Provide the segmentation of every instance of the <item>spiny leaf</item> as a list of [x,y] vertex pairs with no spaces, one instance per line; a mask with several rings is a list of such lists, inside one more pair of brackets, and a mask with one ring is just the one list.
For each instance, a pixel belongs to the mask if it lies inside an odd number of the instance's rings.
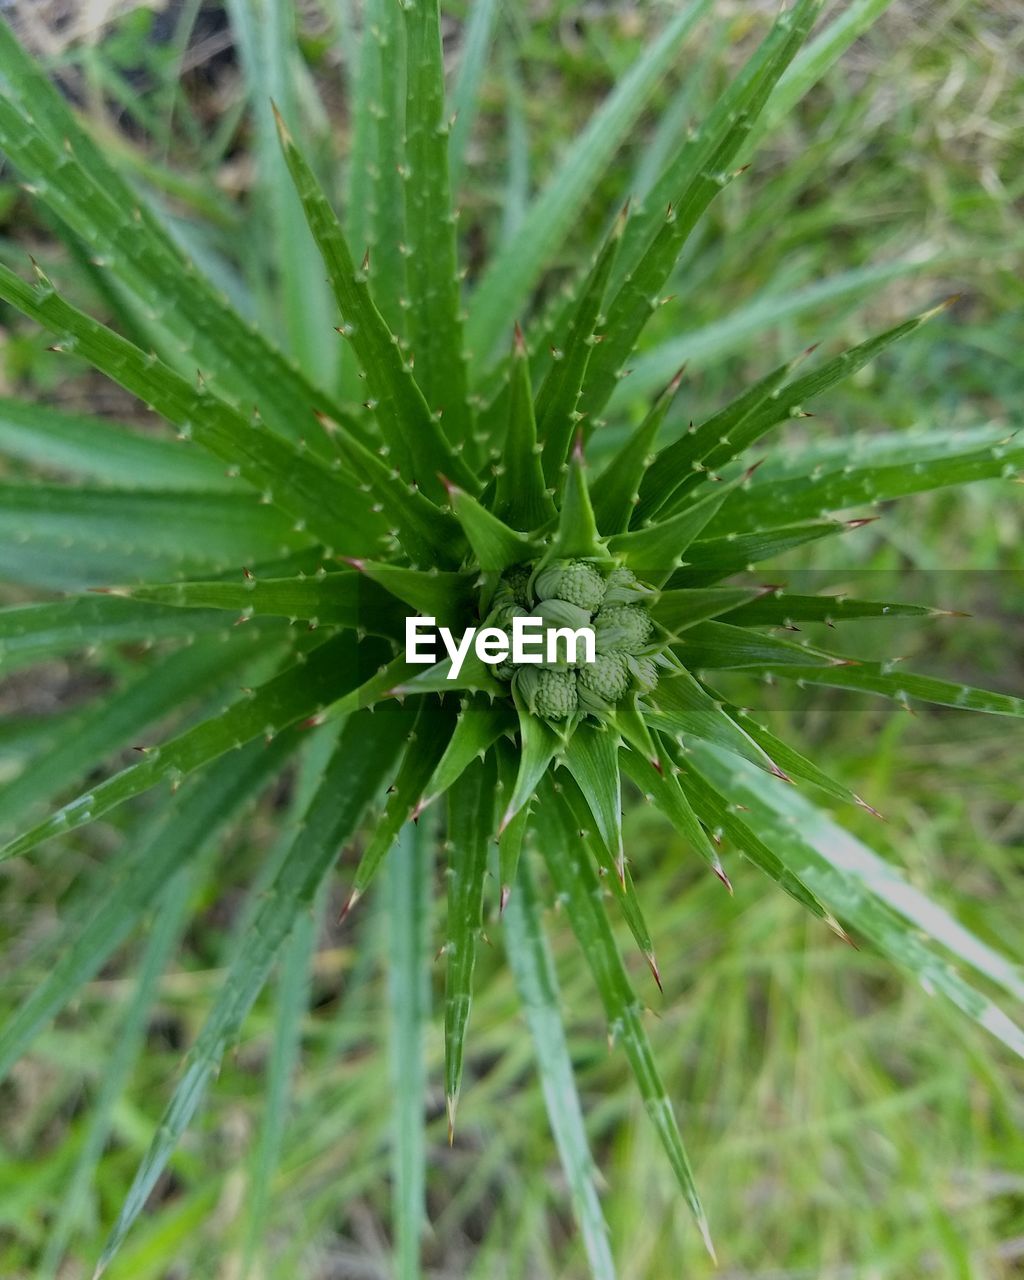
[[817,668],[844,665],[850,660],[830,655],[807,644],[797,644],[721,622],[704,622],[682,633],[672,645],[673,650],[688,668],[728,669],[763,668],[769,665]]
[[236,954],[215,1004],[187,1058],[184,1072],[138,1171],[96,1269],[99,1276],[113,1260],[199,1106],[232,1038],[237,1034],[267,978],[276,955],[301,912],[309,907],[324,876],[331,870],[338,846],[349,837],[393,758],[401,739],[402,709],[393,706],[354,718],[346,727],[296,839],[256,917],[245,948]]
[[677,13],[658,39],[634,65],[590,121],[583,135],[573,143],[571,157],[557,168],[552,180],[528,211],[515,236],[492,259],[471,301],[468,331],[474,369],[480,373],[487,365],[509,317],[518,314],[542,271],[576,219],[580,209],[669,66],[681,42],[708,7],[708,0],[696,0]]
[[953,708],[1013,717],[1024,717],[1024,698],[898,670],[896,663],[857,662],[850,665],[850,660],[834,657],[833,665],[826,667],[791,665],[782,665],[769,661],[763,668],[776,676],[804,683],[823,684],[836,688],[876,694],[896,701],[909,710],[911,699]]
[[1024,443],[1016,443],[1013,437],[1001,433],[999,438],[986,446],[961,452],[951,449],[944,457],[928,460],[918,459],[911,465],[875,465],[868,460],[859,465],[850,460],[829,473],[790,480],[773,480],[770,484],[750,486],[750,491],[735,495],[716,523],[716,530],[744,530],[758,528],[768,516],[800,519],[879,503],[921,492],[988,479],[1015,478],[1024,468]]
[[464,1045],[472,999],[472,988],[477,946],[482,927],[483,893],[489,843],[493,835],[495,786],[496,782],[493,754],[471,764],[448,793],[448,836],[449,858],[445,1001],[445,1090],[449,1124],[449,1142],[453,1135],[454,1117],[462,1080]]
[[628,529],[647,477],[658,463],[651,463],[651,456],[656,438],[682,381],[683,372],[681,369],[657,399],[649,412],[611,460],[592,486],[592,496],[598,527],[607,534],[622,534]]
[[552,540],[538,566],[538,571],[551,562],[562,559],[585,558],[610,559],[608,552],[599,536],[586,478],[586,468],[581,441],[578,437],[570,459],[557,526]]
[[408,313],[409,337],[416,360],[417,378],[431,410],[443,410],[442,424],[449,441],[463,445],[471,436],[472,420],[468,404],[466,360],[463,347],[461,285],[456,246],[456,225],[449,184],[448,149],[449,127],[445,111],[444,73],[438,0],[408,0],[402,6],[407,39],[406,130],[406,162],[402,174],[405,188],[406,228],[405,262],[408,285]]
[[[608,549],[621,559],[641,577],[656,586],[660,586],[670,579],[675,569],[684,563],[683,558],[691,545],[720,509],[733,489],[744,483],[745,477],[741,476],[730,482],[722,483],[688,507],[661,523],[615,535],[608,542]],[[691,557],[691,563],[700,564]]]
[[625,879],[625,860],[621,823],[621,789],[618,758],[619,742],[617,733],[605,726],[595,726],[587,720],[578,725],[569,740],[564,753],[564,762],[586,800],[602,838],[613,855],[620,881]]
[[857,520],[844,522],[833,520],[769,528],[746,534],[735,534],[695,541],[689,549],[690,564],[674,573],[665,585],[671,589],[703,586],[742,571],[761,561],[772,559],[798,546],[858,528],[871,521]]
[[73,343],[73,350],[179,427],[182,434],[218,456],[262,494],[265,501],[276,504],[330,545],[344,547],[358,544],[369,554],[377,547],[384,529],[362,494],[350,482],[257,423],[247,420],[240,412],[210,393],[204,384],[193,386],[168,366],[63,301],[45,275],[34,289],[0,264],[0,294],[64,341]]
[[619,289],[608,306],[605,340],[592,356],[581,407],[595,425],[619,379],[640,334],[661,300],[660,294],[692,229],[730,177],[729,169],[775,85],[807,35],[819,11],[821,0],[798,0],[793,9],[781,15],[759,49],[714,106],[706,120],[681,149],[630,222],[618,261]]
[[53,83],[20,46],[7,23],[0,23],[0,70],[5,78],[5,91],[0,104],[0,147],[34,188],[40,200],[88,246],[92,257],[116,262],[117,282],[124,285],[148,317],[174,340],[167,345],[202,368],[211,385],[244,405],[259,402],[262,414],[275,432],[294,442],[306,439],[313,454],[330,461],[335,456],[333,446],[313,415],[319,409],[351,428],[354,421],[327,394],[311,385],[262,335],[242,320],[225,299],[180,251],[157,216],[104,150],[88,137]]
[[364,272],[357,271],[339,222],[312,170],[279,119],[279,132],[285,157],[312,232],[322,254],[343,322],[343,332],[349,337],[373,395],[375,417],[405,479],[420,486],[428,496],[441,497],[437,473],[445,472],[470,489],[475,489],[475,477],[449,445],[403,357],[398,344],[370,296]]
[[271,736],[304,717],[312,715],[359,679],[359,670],[370,653],[380,653],[377,645],[358,646],[353,638],[344,632],[223,711],[157,748],[147,751],[141,762],[118,773],[64,805],[52,815],[0,849],[0,860],[24,854],[42,841],[92,822],[114,807],[164,781],[179,782],[187,774],[259,735]]
[[123,589],[123,593],[132,598],[180,608],[230,610],[241,614],[243,618],[267,615],[306,620],[313,624],[334,624],[376,635],[402,637],[405,615],[394,599],[369,578],[354,572],[340,572],[318,577],[267,579],[250,576],[240,582],[186,582],[167,584],[147,584]]
[[187,639],[212,631],[223,631],[227,624],[223,614],[214,610],[195,611],[187,615],[177,609],[138,602],[111,595],[91,595],[44,604],[23,605],[0,610],[0,664],[5,674],[48,658],[115,644],[140,643],[147,647],[164,638]]
[[224,828],[234,820],[242,806],[261,791],[299,744],[299,736],[293,731],[281,735],[267,748],[254,743],[214,764],[202,777],[188,783],[166,804],[157,821],[122,863],[115,894],[108,884],[73,932],[66,936],[58,955],[0,1032],[0,1079],[4,1079],[45,1021],[59,1011],[119,947],[176,872],[214,845]]
[[1024,1033],[1006,1014],[966,981],[951,966],[941,953],[949,950],[1019,999],[1023,989],[1019,971],[954,920],[940,905],[907,883],[896,868],[877,856],[791,788],[764,789],[736,761],[725,762],[713,752],[701,749],[696,757],[700,768],[712,782],[749,811],[751,821],[783,862],[799,867],[800,877],[889,959],[912,975],[926,990],[940,992],[977,1024],[1006,1044],[1016,1054],[1024,1057]]
[[423,810],[450,789],[476,759],[482,759],[499,737],[503,736],[513,728],[514,717],[506,702],[493,702],[482,696],[465,699],[457,722],[438,765],[429,780],[414,813],[418,817]]
[[640,524],[659,516],[664,518],[675,513],[682,505],[677,498],[697,478],[695,472],[711,468],[710,458],[723,452],[722,445],[732,431],[739,431],[750,418],[781,395],[783,384],[799,361],[807,355],[806,351],[801,357],[780,366],[755,384],[729,405],[696,428],[692,427],[677,440],[659,452],[643,476],[634,518],[635,523]]
[[499,899],[500,911],[504,911],[517,878],[517,872],[529,815],[529,801],[520,808],[506,824],[504,814],[514,794],[519,768],[519,753],[510,742],[500,740],[496,745],[496,757],[498,772],[499,810],[502,814],[499,829],[499,878],[500,892]]
[[597,330],[608,279],[618,251],[627,216],[625,207],[615,221],[580,291],[577,304],[568,320],[565,335],[557,334],[558,351],[538,392],[536,410],[539,437],[543,448],[543,470],[546,483],[554,487],[558,482],[580,419],[577,409],[592,348],[601,340]]
[[[627,750],[622,757],[622,768],[639,788],[669,820],[677,832],[707,864],[730,891],[732,887],[713,843],[698,819],[680,785],[674,768],[656,767],[641,753]],[[662,752],[667,763],[670,758],[668,752]]]
[[658,1072],[642,1021],[642,1011],[629,982],[603,907],[598,880],[585,852],[580,847],[575,830],[559,805],[554,804],[550,787],[545,791],[545,814],[551,813],[556,819],[535,832],[536,841],[544,857],[556,891],[565,905],[565,912],[593,974],[614,1038],[621,1042],[643,1098],[645,1107],[710,1254],[714,1257],[707,1222],[668,1096]]
[[497,469],[495,492],[492,509],[495,515],[514,528],[525,531],[535,530],[547,522],[555,513],[554,504],[545,486],[545,477],[539,454],[528,358],[522,333],[516,325],[511,372],[508,424],[500,462]]
[[562,737],[545,722],[528,710],[513,685],[513,695],[519,720],[520,734],[519,764],[514,787],[499,824],[499,834],[504,835],[518,814],[524,811],[553,760],[562,751],[564,744]]
[[482,506],[473,496],[457,486],[448,484],[448,498],[452,509],[473,551],[477,563],[484,572],[496,573],[529,560],[537,553],[538,545],[535,541],[512,529],[502,520]]
[[220,462],[172,441],[133,430],[128,426],[91,416],[69,414],[45,404],[2,398],[0,402],[0,454],[28,462],[46,472],[56,472],[123,489],[174,489],[212,492],[239,491],[239,480],[228,475]]
[[378,500],[380,509],[391,526],[406,555],[415,562],[430,566],[437,562],[450,565],[457,563],[462,551],[458,527],[447,512],[443,511],[414,484],[405,479],[399,470],[354,439],[339,440],[340,449],[345,453],[352,468]]
[[403,827],[412,817],[450,737],[455,718],[455,704],[428,700],[421,703],[394,783],[389,791],[384,810],[374,825],[371,837],[363,852],[353,878],[352,888],[344,909],[346,915],[365,893],[382,861],[393,845]]
[[799,622],[821,622],[831,625],[842,621],[868,618],[942,616],[944,612],[924,606],[891,601],[869,601],[842,595],[806,595],[791,593],[781,587],[759,590],[756,598],[729,610],[725,616],[725,621],[738,626],[790,626]]
[[669,590],[663,590],[653,598],[648,607],[651,616],[670,636],[676,636],[682,631],[703,621],[725,615],[730,622],[735,622],[742,606],[765,595],[765,587],[712,587]]
[[387,591],[390,595],[424,615],[437,617],[441,624],[449,624],[465,618],[475,599],[473,575],[439,571],[435,568],[417,570],[355,558],[347,560],[357,571]]

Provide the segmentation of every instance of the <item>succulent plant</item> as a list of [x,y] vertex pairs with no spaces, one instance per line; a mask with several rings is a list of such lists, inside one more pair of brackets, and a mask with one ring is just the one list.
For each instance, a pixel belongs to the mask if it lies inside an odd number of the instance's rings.
[[[719,696],[708,673],[745,669],[813,691],[816,685],[1021,717],[1022,702],[791,640],[777,629],[805,619],[927,615],[918,605],[794,594],[732,579],[753,565],[813,540],[844,537],[865,522],[841,514],[961,480],[1016,474],[1024,446],[979,428],[959,451],[873,437],[824,460],[753,471],[774,430],[941,310],[941,306],[802,369],[809,352],[769,372],[723,407],[689,404],[698,426],[683,431],[676,376],[634,424],[618,387],[692,229],[756,141],[755,125],[820,12],[817,0],[798,0],[782,14],[704,123],[670,154],[649,193],[614,216],[589,265],[549,310],[529,305],[541,275],[681,39],[707,6],[684,6],[585,136],[558,185],[464,291],[449,179],[449,131],[436,1],[410,0],[386,19],[405,41],[404,134],[371,97],[359,103],[357,145],[377,147],[377,166],[358,166],[345,226],[289,124],[279,118],[280,153],[329,280],[345,360],[336,380],[297,365],[241,317],[181,247],[154,206],[76,119],[55,88],[0,25],[0,144],[32,193],[90,255],[118,310],[111,326],[80,310],[41,269],[32,282],[0,266],[0,296],[51,333],[54,343],[118,382],[176,430],[178,445],[90,421],[91,476],[130,450],[138,489],[6,485],[7,502],[25,512],[28,537],[3,552],[10,580],[74,595],[0,612],[0,646],[12,668],[92,646],[152,641],[121,697],[106,702],[105,748],[133,744],[190,696],[205,702],[205,715],[27,826],[13,804],[5,816],[20,825],[1,855],[19,859],[152,790],[167,825],[132,865],[125,896],[91,918],[0,1040],[3,1071],[154,903],[175,870],[290,763],[325,741],[302,823],[237,952],[114,1230],[102,1265],[114,1256],[162,1173],[291,932],[371,810],[376,815],[349,885],[351,911],[412,819],[447,798],[445,1089],[452,1126],[463,1077],[475,966],[493,858],[516,980],[556,1009],[533,872],[539,867],[580,942],[682,1194],[711,1242],[686,1153],[609,920],[619,912],[657,978],[643,907],[643,867],[630,867],[621,827],[621,775],[648,797],[712,872],[728,883],[719,846],[733,847],[828,926],[852,930],[1020,1049],[1021,1032],[941,958],[934,939],[910,932],[897,880],[869,884],[812,837],[751,809],[787,779],[852,804],[864,803],[822,767]],[[423,613],[452,628],[499,625],[539,608],[550,626],[586,619],[598,637],[594,663],[527,667],[469,659],[453,681],[449,665],[411,666],[400,646],[405,616]],[[608,1275],[608,1249],[578,1114],[557,1104],[551,1113],[595,1274]],[[420,847],[393,907],[413,966],[426,962],[427,847]],[[421,1006],[410,1003],[404,1082],[422,1120]],[[422,1184],[410,1181],[401,1197],[407,1261],[422,1213]],[[25,429],[39,442],[56,439],[68,423],[40,404]],[[544,1071],[564,1072],[568,1052],[533,1020]],[[71,757],[41,798],[56,802],[91,762]],[[287,279],[314,288],[320,268]],[[223,706],[224,681],[246,687]]]

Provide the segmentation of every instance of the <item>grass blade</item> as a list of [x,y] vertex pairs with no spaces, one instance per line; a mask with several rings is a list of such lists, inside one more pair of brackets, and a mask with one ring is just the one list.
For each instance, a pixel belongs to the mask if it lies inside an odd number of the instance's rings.
[[420,1273],[420,1244],[426,1213],[426,1143],[427,1077],[425,1061],[425,1041],[430,1012],[430,931],[434,833],[429,818],[417,824],[406,824],[392,853],[387,878],[391,1075],[394,1093],[392,1169],[396,1280],[418,1280]]
[[519,863],[515,893],[509,901],[504,916],[507,958],[517,987],[535,1049],[540,1080],[548,1116],[591,1271],[594,1280],[615,1280],[616,1273],[609,1245],[609,1234],[596,1189],[597,1170],[589,1149],[580,1104],[573,1077],[572,1063],[563,1027],[555,969],[542,928],[540,904],[528,862]]

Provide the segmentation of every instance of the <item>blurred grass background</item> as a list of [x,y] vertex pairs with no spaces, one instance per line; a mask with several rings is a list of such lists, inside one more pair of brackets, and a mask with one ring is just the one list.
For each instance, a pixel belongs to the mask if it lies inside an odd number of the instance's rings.
[[[1006,1280],[1024,1274],[1024,1068],[1002,1048],[867,952],[847,948],[741,865],[730,900],[654,815],[635,805],[627,815],[628,848],[666,982],[663,999],[637,967],[656,1053],[685,1130],[722,1260],[714,1273],[682,1211],[617,1057],[607,1054],[600,1006],[569,934],[551,920],[568,1028],[624,1280],[712,1276],[766,1280]],[[952,292],[963,296],[954,309],[841,388],[786,437],[788,447],[852,430],[912,430],[996,422],[1018,430],[1024,386],[1024,25],[1017,0],[898,0],[764,143],[749,171],[726,190],[687,250],[682,289],[649,338],[690,362],[682,413],[704,416],[744,382],[815,341],[853,341]],[[843,821],[985,938],[1022,960],[1024,804],[1020,734],[1010,723],[928,708],[917,715],[817,688],[801,703],[764,688],[756,703],[886,815],[843,813]],[[372,1280],[389,1275],[387,1138],[391,1102],[383,1021],[382,924],[370,902],[340,928],[326,901],[283,1163],[266,1216],[266,1277]],[[206,262],[229,244],[252,177],[243,93],[222,8],[205,0],[178,0],[155,11],[130,4],[15,5],[16,19],[111,145],[134,155]],[[445,1144],[439,1024],[431,1041],[430,1277],[513,1280],[585,1275],[496,921],[479,972],[474,1032],[455,1148]],[[862,623],[881,655],[912,655],[918,667],[1019,693],[1024,685],[1024,517],[1019,488],[995,482],[904,501],[877,523],[789,562],[868,596],[902,595],[975,615],[901,627]],[[462,214],[473,271],[483,247],[511,229],[580,126],[662,19],[659,5],[531,0],[500,6],[480,115],[466,149]],[[38,1042],[17,1076],[17,1109],[0,1092],[0,1277],[36,1276],[117,1045],[145,940],[136,940]],[[112,1278],[239,1276],[274,996],[259,1002],[208,1106],[111,1273]],[[160,1018],[139,1029],[145,1044],[127,1091],[114,1099],[114,1133],[63,1278],[85,1276],[147,1143],[181,1055],[202,1020],[239,907],[287,811],[284,794],[254,815],[204,873],[204,908],[160,986]],[[640,190],[659,148],[710,100],[770,19],[776,4],[718,0],[620,161]],[[21,983],[0,991],[1,1014],[52,959],[56,919],[72,917],[96,882],[95,848],[70,841],[8,871],[0,904],[0,938]],[[79,690],[95,676],[87,662],[0,686],[0,777],[32,741],[59,740]],[[3,316],[0,390],[127,414],[117,393],[46,354],[47,339]],[[324,154],[345,152],[346,9],[341,0],[302,0],[303,49],[329,107],[320,125]],[[0,256],[16,265],[58,252],[8,174],[0,187]],[[600,193],[572,243],[581,256],[598,235],[617,189]],[[84,257],[59,264],[95,306],[97,277]],[[457,5],[446,6],[446,47],[457,66],[465,33]],[[626,402],[662,375],[641,360]],[[215,229],[201,241],[193,227],[201,213]],[[794,573],[772,568],[765,579],[797,583]]]

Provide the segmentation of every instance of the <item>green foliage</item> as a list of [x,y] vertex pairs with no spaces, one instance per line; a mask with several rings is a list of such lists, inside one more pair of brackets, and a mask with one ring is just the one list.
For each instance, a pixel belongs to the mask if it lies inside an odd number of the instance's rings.
[[[280,1172],[315,945],[339,849],[366,833],[345,911],[380,886],[390,975],[388,1024],[397,1099],[392,1146],[397,1274],[414,1280],[425,1211],[432,887],[432,801],[447,797],[443,1082],[451,1143],[457,1101],[474,1074],[470,1019],[495,870],[511,971],[523,1002],[547,1108],[592,1275],[612,1278],[617,1243],[604,1218],[540,912],[547,895],[559,904],[589,966],[613,1044],[622,1048],[658,1145],[712,1257],[709,1222],[616,933],[620,921],[662,985],[623,818],[623,778],[653,802],[668,833],[730,888],[720,848],[741,853],[809,913],[810,925],[863,941],[1024,1057],[1019,1026],[943,954],[1019,1001],[1020,977],[1009,964],[790,786],[798,782],[867,810],[855,792],[705,681],[709,671],[790,682],[809,706],[815,685],[1024,719],[1024,700],[774,634],[802,623],[923,617],[925,606],[721,583],[752,565],[866,523],[852,511],[969,481],[1018,479],[1024,448],[997,426],[862,435],[771,455],[773,431],[809,416],[804,406],[916,332],[944,303],[827,358],[804,350],[684,429],[677,415],[681,373],[650,403],[629,404],[624,374],[710,207],[770,125],[778,124],[885,4],[860,3],[806,45],[821,5],[799,0],[781,14],[697,127],[665,148],[643,191],[597,235],[582,279],[547,311],[533,302],[592,200],[616,188],[618,150],[710,5],[685,5],[625,74],[522,220],[464,290],[452,182],[466,176],[467,120],[475,110],[496,6],[480,0],[453,100],[465,114],[451,126],[437,0],[367,5],[355,68],[347,207],[314,147],[294,11],[285,3],[230,5],[251,93],[266,62],[270,79],[255,98],[263,286],[281,301],[281,322],[253,327],[170,231],[161,200],[107,153],[5,26],[0,32],[0,148],[74,254],[84,245],[114,313],[101,322],[39,267],[32,282],[0,263],[0,296],[48,333],[60,350],[116,382],[169,427],[164,438],[11,398],[0,403],[0,452],[20,467],[0,488],[5,582],[71,596],[0,609],[0,654],[9,670],[93,649],[116,686],[75,712],[69,735],[3,783],[4,860],[51,857],[43,842],[88,843],[148,797],[149,824],[70,923],[61,953],[0,1034],[0,1070],[6,1074],[152,910],[158,913],[112,1063],[70,1180],[71,1197],[45,1254],[51,1274],[74,1231],[165,964],[187,922],[201,866],[246,803],[299,764],[292,818],[259,886],[262,896],[222,962],[222,980],[112,1228],[98,1268],[115,1267],[233,1043],[280,960],[265,1116],[253,1159],[253,1199],[241,1249],[247,1269],[263,1250],[261,1216]],[[594,625],[597,659],[490,668],[472,658],[453,682],[448,661],[422,672],[401,657],[403,619],[416,611],[453,626],[507,625],[517,612],[537,613],[549,626]],[[133,764],[113,758],[145,737]]]

